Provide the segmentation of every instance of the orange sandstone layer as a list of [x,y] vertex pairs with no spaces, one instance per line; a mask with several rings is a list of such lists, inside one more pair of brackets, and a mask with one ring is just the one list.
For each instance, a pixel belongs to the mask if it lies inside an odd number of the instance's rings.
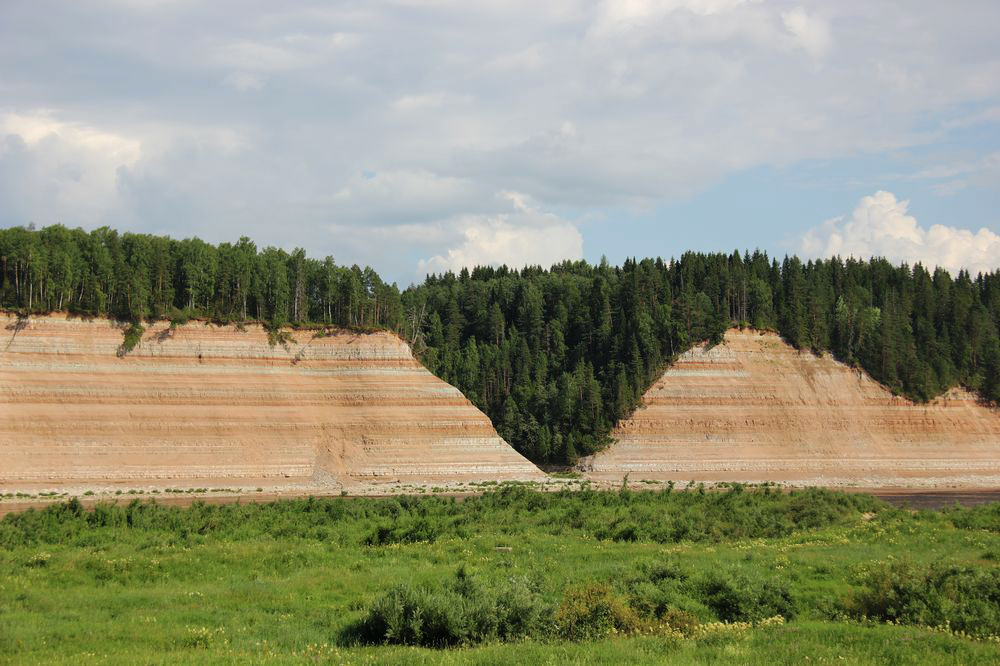
[[391,333],[357,334],[343,332],[318,338],[310,331],[290,332],[295,341],[271,347],[264,329],[190,323],[172,330],[166,322],[148,326],[139,345],[122,358],[117,353],[123,339],[122,326],[102,319],[88,321],[59,315],[19,320],[9,315],[0,319],[0,489],[205,486],[334,487],[371,483],[421,483],[545,478],[543,474],[499,437],[488,419],[455,388],[439,380],[415,361],[407,344]]
[[776,482],[789,484],[870,487],[1000,487],[1000,411],[978,404],[974,396],[958,388],[924,406],[895,396],[868,376],[829,357],[794,350],[775,334],[733,330],[726,334],[724,344],[709,349],[698,347],[682,355],[647,392],[639,409],[613,432],[614,445],[582,463],[594,479],[641,480]]

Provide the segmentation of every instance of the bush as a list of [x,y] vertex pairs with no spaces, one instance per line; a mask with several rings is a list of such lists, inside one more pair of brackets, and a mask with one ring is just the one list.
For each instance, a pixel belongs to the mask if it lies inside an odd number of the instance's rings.
[[431,521],[424,517],[418,517],[414,519],[397,521],[380,525],[364,540],[367,545],[382,545],[404,543],[416,543],[425,542],[432,543],[441,535],[442,529],[440,524]]
[[968,508],[956,506],[943,512],[956,528],[985,530],[995,533],[1000,533],[1000,501]]
[[170,323],[170,328],[174,329],[179,326],[186,325],[189,321],[189,314],[187,310],[182,310],[172,306],[167,315]]
[[613,633],[620,634],[632,634],[641,630],[642,623],[638,614],[623,600],[614,594],[609,585],[592,583],[584,586],[567,589],[562,602],[554,617],[556,629],[561,637],[571,640],[587,640],[602,639]]
[[700,590],[704,603],[724,622],[755,622],[779,615],[785,618],[792,618],[795,614],[795,603],[786,581],[775,579],[753,580],[745,576],[733,576],[717,573],[708,576],[701,581]]
[[283,330],[277,326],[270,326],[266,328],[268,340],[268,344],[272,347],[280,345],[287,350],[289,344],[297,344],[296,340],[289,331]]
[[475,644],[495,640],[512,640],[541,635],[551,620],[551,608],[545,604],[525,579],[510,579],[496,589],[492,589],[471,578],[462,567],[446,585],[432,586],[396,585],[375,600],[362,620],[348,629],[345,637],[350,642],[373,644],[397,644],[434,647]]
[[796,602],[786,580],[778,578],[761,578],[716,571],[700,576],[690,576],[675,562],[668,560],[640,565],[628,582],[631,606],[649,620],[658,620],[686,633],[699,623],[720,620],[724,622],[755,622],[779,615],[788,618],[795,617]]
[[669,609],[662,615],[661,620],[670,627],[680,632],[687,637],[696,634],[701,624],[698,618],[693,614],[682,610],[674,609]]
[[132,322],[123,332],[123,341],[118,349],[117,354],[119,357],[123,357],[133,350],[139,343],[145,330],[138,322]]
[[1000,635],[1000,570],[941,563],[928,567],[921,567],[905,561],[892,561],[863,572],[860,576],[862,587],[844,600],[843,609],[851,616],[933,627],[943,626],[975,636],[985,637]]

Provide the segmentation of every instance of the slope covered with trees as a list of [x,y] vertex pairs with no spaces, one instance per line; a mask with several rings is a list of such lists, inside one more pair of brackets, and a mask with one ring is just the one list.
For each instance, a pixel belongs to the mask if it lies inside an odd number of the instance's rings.
[[404,336],[431,371],[459,388],[487,414],[506,439],[535,462],[568,462],[603,447],[614,424],[633,409],[643,393],[671,359],[701,341],[717,342],[731,324],[777,330],[796,348],[834,353],[840,360],[858,365],[893,390],[917,400],[928,400],[958,383],[979,391],[985,399],[1000,401],[1000,271],[974,276],[893,264],[882,259],[801,261],[793,256],[779,262],[760,252],[723,254],[686,253],[677,260],[630,260],[620,267],[566,261],[547,270],[482,267],[431,277],[401,293],[371,270],[307,258],[302,250],[259,249],[247,238],[214,246],[195,239],[182,240],[101,229],[89,233],[57,226],[37,231],[21,228],[0,230],[0,306],[29,311],[67,310],[135,321],[158,316],[198,316],[227,321],[259,320],[273,327],[288,323],[390,328]]
[[1000,272],[973,278],[964,271],[954,278],[945,271],[894,265],[880,259],[865,261],[834,259],[804,263],[792,256],[779,263],[762,253],[734,254],[686,254],[676,261],[651,260],[627,261],[621,268],[567,261],[547,271],[482,268],[428,279],[403,295],[408,309],[427,313],[424,361],[432,371],[460,388],[491,417],[501,434],[534,461],[569,461],[600,448],[609,429],[631,410],[670,359],[701,341],[717,342],[731,324],[777,330],[796,348],[832,352],[843,361],[859,365],[894,391],[925,401],[959,383],[980,391],[988,400],[1000,400]]

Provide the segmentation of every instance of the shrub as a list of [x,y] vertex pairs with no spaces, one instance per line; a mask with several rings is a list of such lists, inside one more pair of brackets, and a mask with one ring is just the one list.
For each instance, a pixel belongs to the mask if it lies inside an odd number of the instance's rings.
[[700,591],[704,602],[723,622],[754,622],[778,615],[789,618],[795,615],[795,604],[786,581],[775,579],[753,580],[745,576],[733,576],[719,573],[710,574],[700,582]]
[[994,502],[969,508],[956,506],[943,512],[946,517],[959,529],[976,529],[985,530],[996,533],[1000,533],[1000,502]]
[[572,587],[566,590],[563,600],[554,617],[556,629],[561,637],[572,640],[590,640],[604,638],[613,633],[622,634],[630,634],[638,632],[642,628],[642,623],[637,613],[623,600],[614,594],[609,586],[604,584],[591,583],[581,587]]
[[123,341],[118,349],[117,354],[119,357],[123,357],[133,350],[139,343],[145,330],[138,322],[132,322],[123,332]]
[[1000,635],[1000,570],[939,563],[925,568],[906,561],[891,561],[864,571],[860,576],[862,587],[846,598],[841,605],[847,613],[856,617],[935,627],[943,626],[975,636],[983,637]]
[[373,532],[364,540],[367,545],[382,545],[402,543],[417,543],[424,542],[433,543],[441,534],[442,530],[440,525],[432,522],[423,516],[414,519],[398,521],[377,526]]
[[495,590],[471,578],[462,567],[456,574],[454,579],[443,585],[432,586],[396,585],[377,598],[370,606],[362,620],[348,629],[345,637],[350,641],[372,644],[399,644],[429,647],[444,647],[498,640],[513,640],[533,636],[541,636],[551,617],[551,610],[524,579],[510,579]]
[[276,326],[271,326],[266,329],[267,331],[268,342],[271,347],[279,345],[287,349],[290,344],[296,344],[297,342],[290,332],[282,329]]
[[694,614],[684,611],[676,609],[669,609],[662,615],[661,620],[670,627],[680,632],[686,636],[694,635],[699,629],[700,625],[700,621]]
[[179,326],[186,325],[189,321],[189,314],[187,310],[181,310],[176,307],[172,307],[168,313],[167,317],[169,320],[171,329],[175,329]]

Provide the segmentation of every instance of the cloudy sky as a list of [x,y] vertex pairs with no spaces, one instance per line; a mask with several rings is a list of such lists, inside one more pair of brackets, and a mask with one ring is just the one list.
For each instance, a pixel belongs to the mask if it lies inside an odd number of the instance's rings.
[[773,254],[870,255],[980,270],[1000,267],[1000,4],[994,0],[838,0],[834,2],[727,0],[630,0],[602,2],[491,0],[421,0],[337,2],[226,0],[4,0],[0,12],[0,226],[61,223],[90,229],[101,225],[219,242],[249,235],[262,246],[304,247],[312,257],[332,254],[339,263],[368,264],[404,286],[428,272],[482,263],[547,264],[567,258],[669,256],[694,250],[765,249]]

